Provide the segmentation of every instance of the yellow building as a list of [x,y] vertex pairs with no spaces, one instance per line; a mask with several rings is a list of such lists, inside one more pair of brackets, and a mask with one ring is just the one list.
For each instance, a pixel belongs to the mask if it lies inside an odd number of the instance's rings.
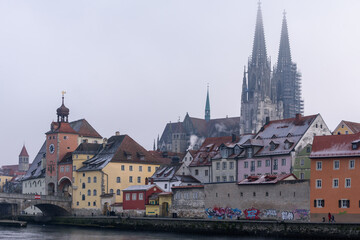
[[146,216],[155,216],[168,217],[169,215],[169,210],[171,206],[172,202],[172,193],[170,192],[162,192],[164,193],[154,194],[154,196],[150,197],[148,206],[147,204],[146,207]]
[[353,122],[347,121],[342,120],[338,125],[333,132],[333,135],[337,135],[352,134],[359,133],[360,131],[360,123]]
[[6,182],[11,180],[13,177],[9,176],[1,176],[0,174],[0,192],[3,192],[3,188]]
[[117,135],[112,137],[106,142],[102,144],[94,144],[82,143],[73,154],[73,183],[73,207],[78,214],[105,214],[114,209],[111,208],[112,204],[121,205],[123,198],[122,190],[132,185],[145,185],[145,179],[151,177],[158,167],[163,164],[169,164],[165,159],[157,159],[131,138],[127,135]]

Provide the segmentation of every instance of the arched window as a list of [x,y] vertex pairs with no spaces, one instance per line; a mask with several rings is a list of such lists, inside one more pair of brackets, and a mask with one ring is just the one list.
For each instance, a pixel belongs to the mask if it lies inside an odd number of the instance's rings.
[[97,177],[95,175],[93,178],[93,182],[96,183],[97,181]]
[[110,193],[113,194],[114,193],[113,189],[110,189]]
[[116,182],[119,183],[121,182],[121,178],[119,177],[117,177]]
[[91,196],[91,190],[88,190],[87,192],[88,196]]
[[91,183],[91,177],[88,177],[88,183]]
[[39,179],[38,184],[41,188],[41,181]]
[[82,200],[85,200],[85,195],[83,193],[82,197]]
[[121,194],[120,188],[119,190],[118,188],[116,194],[119,195]]
[[82,183],[82,189],[85,189],[85,185],[86,187],[85,183]]
[[34,187],[36,187],[36,181],[33,182]]
[[93,196],[96,196],[97,194],[97,190],[95,188],[93,191]]

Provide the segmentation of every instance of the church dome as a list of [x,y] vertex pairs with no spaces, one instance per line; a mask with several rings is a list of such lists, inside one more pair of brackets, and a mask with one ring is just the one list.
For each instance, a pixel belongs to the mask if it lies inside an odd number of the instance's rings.
[[69,114],[69,110],[63,103],[57,110],[57,115],[62,116],[68,116]]

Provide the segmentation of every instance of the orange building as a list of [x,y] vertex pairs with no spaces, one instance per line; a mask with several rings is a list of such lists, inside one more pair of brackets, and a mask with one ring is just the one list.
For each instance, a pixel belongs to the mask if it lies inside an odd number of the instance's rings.
[[322,221],[323,216],[328,222],[328,212],[335,216],[335,222],[360,222],[360,174],[358,173],[360,169],[360,134],[351,134],[347,135],[314,136],[312,151],[310,156],[311,162],[310,195],[310,203],[311,221],[315,222]]

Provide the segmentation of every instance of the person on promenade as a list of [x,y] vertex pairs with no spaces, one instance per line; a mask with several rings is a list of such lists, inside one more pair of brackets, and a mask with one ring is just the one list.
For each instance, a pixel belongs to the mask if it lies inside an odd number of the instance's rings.
[[330,212],[328,214],[328,218],[330,224],[332,216]]
[[335,222],[334,214],[333,216],[332,214],[331,221],[331,222]]

